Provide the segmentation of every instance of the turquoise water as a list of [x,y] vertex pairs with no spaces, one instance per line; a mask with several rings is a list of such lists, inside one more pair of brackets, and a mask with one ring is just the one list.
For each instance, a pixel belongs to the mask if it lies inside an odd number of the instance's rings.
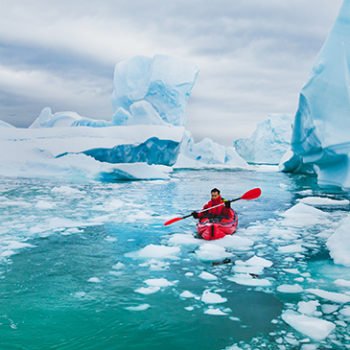
[[[333,265],[323,239],[317,236],[325,227],[330,229],[349,211],[348,207],[322,208],[327,213],[333,213],[333,220],[300,229],[290,228],[291,236],[276,236],[277,229],[281,227],[280,215],[297,203],[297,199],[309,194],[344,199],[348,194],[334,188],[322,189],[318,187],[314,177],[294,176],[273,172],[239,171],[177,171],[172,174],[171,180],[110,183],[71,183],[45,180],[1,178],[0,183],[0,210],[1,220],[0,245],[0,349],[224,349],[234,345],[244,348],[299,348],[306,337],[283,322],[280,317],[284,309],[293,307],[301,300],[305,300],[305,294],[289,295],[278,293],[275,288],[281,283],[291,283],[293,277],[282,269],[295,267],[311,274],[310,280],[302,283],[303,288],[336,288],[326,279],[334,271],[345,279],[344,274],[350,279],[349,269]],[[262,197],[253,201],[238,201],[234,207],[240,216],[237,236],[251,239],[252,243],[248,249],[225,248],[232,255],[230,263],[214,265],[212,260],[200,260],[197,254],[200,244],[175,244],[179,249],[174,256],[141,258],[134,253],[148,246],[174,247],[172,237],[192,237],[196,233],[194,220],[190,218],[164,228],[163,223],[170,218],[187,214],[200,207],[209,200],[209,192],[212,187],[220,188],[225,198],[234,198],[255,187],[262,188]],[[267,287],[256,287],[232,282],[234,261],[245,260],[256,254],[274,263],[259,278],[268,279],[272,284]],[[278,245],[292,243],[294,234],[303,234],[306,251],[290,261],[276,252]],[[346,320],[329,337],[320,343],[323,348],[345,348],[349,343],[344,334],[350,330]],[[145,280],[164,278],[172,284],[151,294],[141,294],[138,289],[146,286]],[[219,304],[208,304],[200,298],[205,289],[218,294],[227,301]],[[216,280],[205,280],[199,276],[204,271],[216,276]],[[188,290],[198,298],[185,298],[180,294]],[[213,309],[222,311],[222,315],[213,315],[204,313]],[[331,315],[327,318],[333,321],[340,320]]]

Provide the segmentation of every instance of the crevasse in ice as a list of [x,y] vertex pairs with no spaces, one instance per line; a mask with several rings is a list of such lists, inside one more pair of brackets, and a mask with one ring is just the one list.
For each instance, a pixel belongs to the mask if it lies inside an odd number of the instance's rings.
[[295,172],[306,170],[310,173],[310,169],[317,173],[319,183],[346,187],[350,187],[349,166],[350,138],[350,77],[349,73],[350,63],[350,1],[345,0],[334,25],[315,62],[309,80],[303,88],[300,94],[298,111],[296,112],[291,144],[292,153],[281,162],[281,170]]
[[260,164],[279,164],[282,157],[289,148],[292,131],[292,116],[285,114],[271,114],[266,120],[258,124],[256,129],[250,138],[240,139],[235,140],[234,147],[239,155],[248,162]]

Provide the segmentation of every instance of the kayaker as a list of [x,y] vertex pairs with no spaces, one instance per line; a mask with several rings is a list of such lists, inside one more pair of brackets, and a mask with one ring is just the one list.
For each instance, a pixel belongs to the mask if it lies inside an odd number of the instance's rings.
[[202,213],[199,213],[195,211],[190,214],[195,218],[210,217],[212,217],[210,218],[223,216],[228,218],[232,218],[234,217],[234,213],[230,206],[231,202],[228,200],[223,199],[220,194],[220,190],[216,188],[215,188],[211,190],[211,200],[205,205],[204,206],[202,210],[204,210],[220,204],[220,203],[224,203],[224,205],[219,206],[209,210]]

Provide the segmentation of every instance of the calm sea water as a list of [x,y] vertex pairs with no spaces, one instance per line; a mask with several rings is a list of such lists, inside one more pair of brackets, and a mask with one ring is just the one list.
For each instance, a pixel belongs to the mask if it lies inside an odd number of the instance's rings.
[[[298,268],[301,274],[307,272],[310,278],[302,283],[303,287],[332,288],[322,268],[350,278],[349,269],[333,265],[323,239],[317,236],[324,228],[331,228],[349,211],[348,207],[322,208],[326,214],[333,213],[334,218],[306,228],[290,228],[291,237],[289,242],[287,226],[282,236],[277,232],[281,227],[280,214],[294,206],[299,198],[309,195],[324,196],[341,199],[348,198],[348,194],[334,188],[320,189],[313,177],[295,176],[274,172],[236,171],[176,171],[170,181],[148,181],[113,183],[72,183],[34,179],[0,178],[0,349],[224,349],[234,345],[244,348],[299,349],[303,341],[307,344],[314,343],[282,321],[280,316],[286,308],[295,308],[298,302],[306,299],[304,294],[282,294],[275,291],[278,284],[293,283],[294,276],[285,272],[283,268]],[[218,186],[225,198],[232,199],[255,187],[262,188],[262,197],[252,201],[237,201],[234,206],[239,216],[238,236],[251,239],[254,243],[247,249],[226,248],[233,256],[228,264],[213,265],[212,261],[199,259],[197,253],[199,246],[179,243],[180,250],[172,257],[138,257],[137,252],[146,247],[175,247],[170,243],[172,237],[193,237],[196,231],[195,222],[191,217],[164,228],[163,223],[170,218],[188,214],[208,201],[210,189]],[[256,254],[274,263],[260,277],[271,281],[270,287],[257,287],[238,284],[229,280],[235,261],[248,259]],[[349,333],[349,323],[343,320],[330,337],[320,343],[321,348],[345,348],[349,343],[344,334]],[[277,253],[278,246],[292,244],[294,234],[299,234],[307,249],[301,254],[282,255]],[[165,279],[170,284],[151,294],[140,293],[150,279]],[[209,304],[200,299],[205,289],[218,294],[227,301],[217,304]],[[199,277],[204,270],[217,278],[209,281]],[[187,290],[197,297],[185,298],[180,294]],[[324,316],[331,322],[340,321],[334,316]],[[209,310],[220,311],[221,315],[205,313]]]

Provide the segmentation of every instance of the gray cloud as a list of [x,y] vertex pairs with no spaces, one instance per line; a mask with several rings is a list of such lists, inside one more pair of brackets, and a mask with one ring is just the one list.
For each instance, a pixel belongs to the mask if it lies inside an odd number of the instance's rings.
[[168,2],[153,0],[145,2],[130,0],[96,1],[37,1],[1,0],[0,8],[0,118],[17,126],[28,126],[44,106],[51,106],[54,111],[73,110],[88,117],[110,119],[112,114],[110,101],[114,66],[118,61],[140,54],[151,56],[157,53],[176,55],[195,62],[200,67],[200,74],[192,94],[188,108],[188,127],[197,139],[207,136],[226,144],[231,144],[234,138],[248,136],[269,113],[295,113],[299,90],[306,81],[314,59],[321,47],[335,19],[342,0],[281,1],[277,0],[220,0],[213,2],[179,0]]

